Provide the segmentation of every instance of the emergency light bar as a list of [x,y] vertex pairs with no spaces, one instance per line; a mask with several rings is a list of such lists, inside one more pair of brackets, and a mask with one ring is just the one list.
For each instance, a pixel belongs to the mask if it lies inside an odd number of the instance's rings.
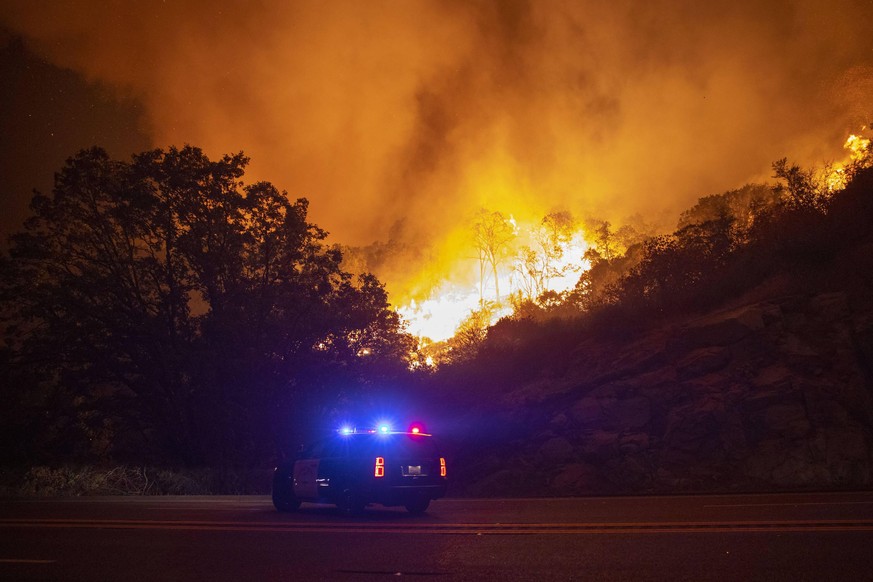
[[406,431],[392,431],[390,425],[386,424],[380,424],[375,428],[360,429],[356,427],[344,426],[338,429],[337,433],[343,436],[358,434],[368,434],[389,435],[404,434],[418,436],[432,436],[424,431],[423,426],[419,423],[415,423]]

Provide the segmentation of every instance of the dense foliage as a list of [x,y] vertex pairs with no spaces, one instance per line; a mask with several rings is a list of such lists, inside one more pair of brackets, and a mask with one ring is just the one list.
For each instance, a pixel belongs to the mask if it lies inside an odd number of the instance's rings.
[[296,434],[328,417],[348,398],[365,395],[369,384],[405,373],[413,340],[402,332],[382,285],[370,274],[356,278],[341,269],[341,253],[325,244],[326,233],[307,221],[307,200],[292,201],[269,183],[242,184],[247,159],[241,153],[212,161],[195,147],[144,152],[125,162],[113,160],[100,148],[82,151],[57,174],[52,196],[34,195],[31,216],[2,261],[2,314],[6,324],[6,344],[1,353],[6,461],[154,462],[166,465],[223,467],[232,470],[265,464]]
[[850,297],[865,298],[873,292],[873,229],[873,157],[868,153],[842,172],[845,187],[831,188],[818,171],[803,170],[782,160],[774,163],[775,185],[753,185],[701,199],[681,216],[674,233],[649,237],[616,252],[621,246],[606,222],[601,224],[588,257],[593,266],[583,273],[575,289],[556,298],[517,306],[514,314],[491,327],[468,325],[453,342],[449,365],[438,371],[434,382],[454,392],[443,399],[458,409],[473,400],[496,402],[495,396],[527,385],[560,383],[569,361],[581,356],[583,345],[605,340],[632,341],[642,330],[764,295],[779,296],[835,290],[848,292]]
[[[674,234],[655,237],[610,258],[600,255],[574,292],[553,305],[528,305],[455,349],[465,351],[437,370],[432,381],[440,390],[441,429],[457,446],[448,452],[453,461],[454,489],[473,495],[557,495],[644,490],[657,482],[670,491],[740,487],[862,486],[869,481],[870,394],[873,380],[873,168],[869,164],[853,171],[844,189],[819,189],[809,180],[814,174],[777,166],[778,185],[753,186],[707,198],[684,214]],[[803,429],[797,433],[786,431],[780,412],[796,406]],[[763,313],[760,330],[734,323],[737,314]],[[838,450],[852,459],[836,470],[831,450]],[[753,477],[744,484],[737,468],[749,461]],[[739,328],[750,334],[738,342],[730,336]],[[831,416],[829,403],[851,412]],[[816,443],[826,441],[835,447],[816,452]],[[767,376],[774,369],[785,370],[785,376]],[[854,449],[849,433],[859,435]],[[757,475],[755,467],[769,467]]]
[[[570,362],[584,353],[580,346],[604,339],[631,339],[641,328],[713,309],[756,293],[793,293],[837,289],[868,297],[873,287],[873,171],[869,155],[844,173],[845,187],[831,188],[814,174],[780,160],[774,166],[777,185],[754,185],[702,199],[682,215],[673,234],[646,237],[603,221],[591,224],[590,266],[572,292],[536,295],[558,257],[549,255],[569,219],[555,214],[543,230],[541,260],[527,264],[531,292],[517,303],[514,315],[488,328],[490,302],[464,322],[434,374],[412,374],[408,367],[416,342],[404,332],[380,282],[370,275],[355,277],[343,270],[340,250],[325,243],[326,233],[307,221],[307,200],[292,201],[269,183],[243,184],[247,159],[241,154],[211,160],[195,147],[144,152],[123,163],[96,148],[78,153],[58,172],[52,196],[34,195],[31,216],[0,262],[0,315],[5,325],[5,344],[0,351],[0,426],[4,463],[57,465],[67,460],[96,464],[131,463],[164,467],[210,467],[210,490],[247,490],[239,475],[268,466],[270,459],[299,442],[300,435],[380,393],[398,396],[416,384],[418,403],[449,437],[486,443],[517,429],[495,410],[503,395],[523,386],[558,386]],[[500,240],[483,236],[482,270],[493,268]]]

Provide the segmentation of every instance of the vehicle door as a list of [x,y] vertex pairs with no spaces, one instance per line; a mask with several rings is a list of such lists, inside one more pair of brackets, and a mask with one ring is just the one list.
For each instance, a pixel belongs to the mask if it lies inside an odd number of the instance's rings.
[[318,495],[317,483],[321,452],[323,445],[318,444],[301,454],[301,458],[297,459],[294,466],[293,481],[293,485],[294,495],[299,499],[316,499]]

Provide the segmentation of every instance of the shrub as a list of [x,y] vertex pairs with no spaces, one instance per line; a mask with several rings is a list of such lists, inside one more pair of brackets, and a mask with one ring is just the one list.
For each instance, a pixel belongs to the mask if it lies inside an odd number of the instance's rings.
[[199,495],[222,494],[263,494],[269,491],[269,471],[246,474],[221,473],[209,468],[201,468],[178,470],[151,467],[123,466],[104,468],[89,466],[64,466],[58,467],[37,466],[27,469],[0,469],[0,496],[25,496],[58,497],[112,495]]

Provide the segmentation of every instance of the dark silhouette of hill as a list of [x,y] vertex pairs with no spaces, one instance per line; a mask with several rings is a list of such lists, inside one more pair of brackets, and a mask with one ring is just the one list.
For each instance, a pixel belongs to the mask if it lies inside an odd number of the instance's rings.
[[[778,188],[751,187],[705,200],[683,215],[676,233],[646,241],[631,266],[621,257],[623,272],[605,289],[595,279],[615,265],[599,261],[572,298],[583,313],[562,309],[498,322],[473,352],[436,372],[427,391],[437,396],[444,428],[455,445],[456,493],[482,495],[551,495],[685,491],[865,488],[873,483],[873,176],[873,168],[856,167],[846,188],[832,195],[816,185],[813,174],[781,161],[773,166],[781,180]],[[731,204],[744,206],[742,214],[730,211]]]

